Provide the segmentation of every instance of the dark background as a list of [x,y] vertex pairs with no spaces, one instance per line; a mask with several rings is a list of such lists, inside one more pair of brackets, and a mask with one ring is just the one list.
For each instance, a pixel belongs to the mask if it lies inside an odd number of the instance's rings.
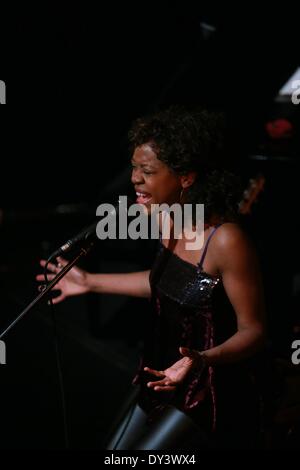
[[[172,103],[200,104],[226,112],[235,132],[234,146],[238,149],[245,183],[260,172],[265,176],[266,186],[245,222],[259,250],[265,280],[272,352],[275,356],[289,361],[292,339],[296,338],[299,321],[298,177],[299,173],[299,108],[288,103],[280,104],[274,101],[279,89],[299,65],[297,16],[287,8],[273,9],[267,12],[244,4],[229,10],[211,2],[130,2],[95,5],[86,2],[68,3],[44,1],[42,6],[21,4],[8,13],[9,22],[1,29],[1,76],[7,86],[7,101],[11,108],[2,118],[0,206],[1,210],[0,236],[2,249],[0,262],[1,300],[0,330],[4,329],[36,294],[35,276],[39,270],[38,261],[92,220],[97,206],[104,201],[113,201],[118,194],[130,194],[127,141],[126,137],[131,121],[140,115]],[[55,309],[66,401],[66,412],[71,449],[101,449],[108,427],[128,391],[137,364],[148,313],[148,301],[110,296],[89,296],[68,300]],[[45,305],[39,305],[6,336],[7,365],[0,365],[2,416],[0,448],[65,448],[60,394],[55,352],[55,338],[51,313]],[[99,245],[81,264],[89,270],[107,272],[147,269],[155,253],[155,242],[111,242]],[[290,139],[272,140],[265,131],[265,122],[282,117],[288,118],[296,130]]]

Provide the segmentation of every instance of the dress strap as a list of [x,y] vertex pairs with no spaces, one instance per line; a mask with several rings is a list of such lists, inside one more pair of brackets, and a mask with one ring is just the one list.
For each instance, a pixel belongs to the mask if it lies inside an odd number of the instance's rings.
[[198,264],[201,269],[203,265],[203,264],[207,251],[209,243],[212,237],[216,231],[222,224],[221,222],[220,224],[216,225],[210,234],[206,242],[201,258],[199,264]]

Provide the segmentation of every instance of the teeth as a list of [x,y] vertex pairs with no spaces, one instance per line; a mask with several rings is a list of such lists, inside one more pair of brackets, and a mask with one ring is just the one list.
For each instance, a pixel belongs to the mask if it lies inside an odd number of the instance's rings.
[[147,197],[147,194],[145,193],[136,192],[137,197],[138,196]]

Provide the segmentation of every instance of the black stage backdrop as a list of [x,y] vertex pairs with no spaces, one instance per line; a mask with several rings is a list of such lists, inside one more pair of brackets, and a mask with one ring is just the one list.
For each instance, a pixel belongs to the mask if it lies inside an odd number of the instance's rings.
[[[130,123],[135,117],[171,103],[200,104],[226,111],[236,131],[233,148],[239,151],[245,185],[249,178],[262,173],[266,180],[266,185],[247,223],[262,257],[270,321],[271,343],[275,355],[290,364],[291,342],[295,335],[299,302],[299,261],[297,217],[298,208],[299,140],[296,133],[287,141],[272,141],[265,132],[265,122],[287,116],[299,130],[299,109],[288,104],[280,105],[273,100],[279,89],[299,65],[297,18],[289,8],[264,12],[249,3],[229,9],[210,2],[108,2],[104,3],[43,1],[41,5],[26,2],[9,9],[1,33],[1,52],[0,77],[7,85],[7,102],[12,108],[1,117],[0,237],[1,241],[1,330],[36,294],[35,276],[39,270],[38,260],[94,219],[96,206],[121,194],[130,194],[127,141],[126,136]],[[148,313],[148,302],[126,298],[90,297],[69,300],[58,306],[55,313],[63,374],[69,447],[73,449],[101,449],[110,423],[128,391],[137,364]],[[55,338],[53,320],[47,306],[43,304],[33,310],[6,337],[7,365],[0,365],[1,397],[1,448],[50,449],[65,447],[62,407],[55,353]],[[90,270],[108,272],[144,269],[152,264],[156,243],[132,242],[101,243],[82,264]],[[293,446],[292,440],[285,440],[287,432],[283,425],[281,446]]]

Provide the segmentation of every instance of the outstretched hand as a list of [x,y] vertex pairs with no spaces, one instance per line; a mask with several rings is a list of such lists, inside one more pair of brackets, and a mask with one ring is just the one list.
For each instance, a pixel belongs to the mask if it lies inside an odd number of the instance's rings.
[[156,391],[174,391],[178,385],[180,385],[191,372],[196,369],[200,372],[204,366],[204,359],[200,352],[186,348],[180,346],[179,351],[183,357],[168,368],[163,371],[160,371],[146,367],[143,369],[147,372],[153,375],[159,379],[153,382],[148,382],[147,385],[150,389],[151,388]]
[[[60,291],[60,295],[52,299],[53,304],[59,303],[69,296],[79,295],[88,292],[88,288],[86,279],[87,277],[87,273],[81,269],[77,267],[73,267],[52,289]],[[48,270],[51,272],[48,275],[48,281],[54,280],[54,278],[68,262],[64,259],[58,256],[57,260],[58,264],[56,265],[52,263],[48,263]],[[36,276],[36,281],[44,281],[44,274],[40,274]],[[46,260],[41,260],[40,265],[44,268],[46,264]]]

